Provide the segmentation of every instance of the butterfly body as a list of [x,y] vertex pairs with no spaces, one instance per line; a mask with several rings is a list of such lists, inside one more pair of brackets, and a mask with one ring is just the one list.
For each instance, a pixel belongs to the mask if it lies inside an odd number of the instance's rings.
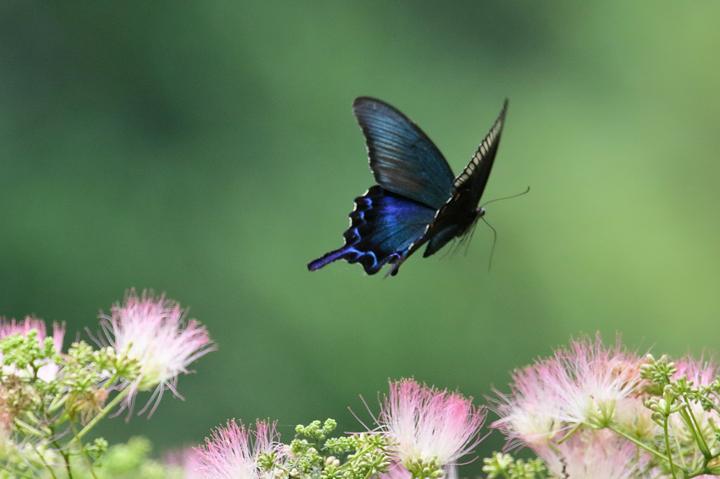
[[451,241],[461,237],[468,233],[478,220],[485,214],[485,210],[481,208],[471,209],[460,209],[461,205],[459,204],[457,209],[453,210],[446,210],[443,215],[440,215],[430,227],[427,234],[428,238],[427,245],[422,257],[429,257]]
[[350,226],[344,233],[345,245],[307,264],[312,272],[334,261],[344,259],[351,263],[360,262],[367,274],[375,274],[386,264],[392,264],[390,274],[395,275],[403,262],[419,248],[427,244],[423,257],[434,254],[449,242],[468,233],[485,212],[478,204],[487,182],[499,142],[507,106],[506,100],[499,117],[462,173],[456,177],[438,149],[421,129],[398,110],[380,100],[361,96],[353,103],[353,109],[367,141],[370,167],[378,184],[374,185],[363,195],[355,199],[355,206],[350,215]]

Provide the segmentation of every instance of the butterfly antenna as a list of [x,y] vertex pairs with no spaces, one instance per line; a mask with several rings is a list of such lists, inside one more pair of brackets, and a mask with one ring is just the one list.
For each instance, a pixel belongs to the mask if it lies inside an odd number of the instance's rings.
[[485,218],[486,217],[481,217],[482,221],[492,230],[493,234],[493,240],[491,250],[490,258],[488,264],[488,271],[490,271],[492,266],[492,260],[493,258],[498,236],[497,231]]
[[516,194],[504,197],[502,197],[490,200],[480,206],[484,207],[489,204],[500,201],[510,199],[516,198],[522,196],[530,192],[530,186],[528,186],[523,192]]

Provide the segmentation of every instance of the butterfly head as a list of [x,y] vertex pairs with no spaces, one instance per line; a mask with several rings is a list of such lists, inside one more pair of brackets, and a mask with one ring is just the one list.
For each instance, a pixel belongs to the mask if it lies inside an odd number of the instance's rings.
[[482,218],[485,215],[486,211],[483,207],[478,207],[476,210],[476,219]]

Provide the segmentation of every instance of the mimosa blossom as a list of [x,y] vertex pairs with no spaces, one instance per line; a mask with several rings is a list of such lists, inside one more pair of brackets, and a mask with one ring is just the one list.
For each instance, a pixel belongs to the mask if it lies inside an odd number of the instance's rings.
[[398,460],[407,467],[416,462],[428,464],[435,462],[441,466],[456,464],[460,458],[471,453],[481,440],[479,433],[486,415],[484,409],[475,407],[470,399],[458,394],[422,385],[411,379],[390,382],[389,395],[384,399],[380,416],[378,421],[381,428],[390,438],[395,447],[395,453]]
[[140,369],[140,377],[131,385],[132,391],[127,401],[131,401],[137,391],[157,388],[155,398],[159,399],[166,388],[179,395],[176,388],[178,375],[189,373],[188,366],[198,358],[215,349],[205,327],[195,320],[186,320],[184,310],[177,303],[162,296],[153,297],[148,291],[139,296],[133,291],[129,291],[123,304],[117,304],[112,307],[110,315],[100,319],[113,348],[120,354],[125,354],[138,362]]
[[233,420],[229,420],[226,425],[215,430],[211,437],[207,438],[204,446],[197,448],[193,460],[199,477],[205,479],[260,479],[263,475],[259,468],[258,461],[260,455],[274,452],[277,447],[277,435],[274,423],[269,423],[265,421],[257,421],[253,432],[245,426]]
[[599,431],[585,430],[576,434],[560,444],[536,448],[535,452],[541,457],[554,477],[578,479],[639,479],[647,477],[644,473],[648,460],[647,454],[639,452],[635,445],[610,431],[604,430]]
[[637,355],[625,352],[619,344],[605,349],[599,337],[594,340],[586,339],[573,341],[569,348],[557,350],[551,358],[541,359],[532,365],[517,371],[513,375],[510,394],[500,394],[496,409],[500,418],[493,425],[505,432],[511,442],[531,445],[541,445],[555,439],[559,439],[563,433],[579,425],[605,426],[614,420],[618,405],[642,404],[639,386],[641,382],[639,371],[641,360]]

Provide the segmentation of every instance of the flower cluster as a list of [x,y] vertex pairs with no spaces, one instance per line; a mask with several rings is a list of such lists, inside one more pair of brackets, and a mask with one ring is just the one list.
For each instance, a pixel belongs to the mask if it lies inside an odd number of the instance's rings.
[[[538,360],[532,365],[514,372],[510,394],[499,394],[495,409],[500,418],[492,424],[506,435],[510,447],[527,446],[541,459],[555,477],[621,479],[667,477],[699,477],[705,474],[720,474],[720,416],[720,381],[717,376],[717,368],[713,363],[685,358],[675,363],[664,356],[658,359],[648,355],[644,358],[624,350],[619,343],[608,348],[598,338],[573,341],[569,347],[560,349],[551,357]],[[488,465],[497,469],[497,461],[489,460]]]
[[471,453],[480,440],[478,435],[485,417],[484,409],[473,406],[471,400],[459,394],[426,386],[411,379],[390,382],[390,392],[382,402],[375,428],[366,432],[337,437],[330,436],[337,426],[334,420],[315,421],[306,426],[297,425],[295,438],[287,445],[280,443],[274,424],[259,420],[252,430],[232,420],[214,432],[201,447],[185,452],[186,476],[211,479],[317,478],[328,479],[353,479],[379,477],[386,479],[437,478],[456,466],[459,460]]
[[[294,438],[284,444],[274,421],[258,420],[251,427],[233,419],[214,430],[203,444],[167,455],[163,462],[151,458],[150,442],[137,437],[111,446],[103,438],[87,439],[88,433],[111,413],[130,412],[141,393],[151,393],[140,413],[153,413],[166,389],[178,397],[178,377],[189,372],[190,364],[215,348],[204,326],[188,317],[178,304],[162,296],[131,291],[100,318],[101,335],[95,346],[81,340],[64,347],[65,326],[53,323],[51,335],[43,321],[31,316],[20,321],[0,318],[0,479],[19,477],[94,479],[136,477],[151,479],[458,479],[461,465],[474,461],[488,411],[463,394],[423,384],[413,379],[391,380],[369,427],[362,432],[336,435],[337,423],[331,419],[296,426]],[[484,459],[481,468],[487,479],[595,479],[706,478],[720,474],[720,369],[713,362],[685,357],[675,362],[666,357],[641,356],[625,349],[618,341],[608,347],[597,337],[577,339],[548,356],[513,372],[508,393],[496,392],[491,408],[497,416],[489,428],[505,435],[507,450]],[[508,452],[521,446],[530,450],[536,458],[516,459]]]
[[625,421],[643,422],[642,416],[647,416],[643,406],[640,371],[641,357],[623,350],[619,343],[606,349],[598,336],[595,340],[583,339],[572,342],[568,348],[561,348],[552,356],[514,373],[510,394],[499,394],[496,410],[500,418],[492,425],[506,434],[511,446],[522,445],[529,446],[545,462],[552,473],[561,477],[574,471],[571,477],[591,478],[594,471],[608,478],[636,478],[635,469],[645,463],[646,458],[632,443],[614,434],[599,434],[600,429],[617,427]]
[[[509,393],[496,393],[493,407],[498,417],[491,426],[505,435],[509,448],[527,447],[536,454],[536,459],[516,459],[507,453],[497,453],[484,460],[482,468],[486,478],[525,479],[604,479],[709,477],[720,472],[720,382],[715,364],[685,358],[673,364],[667,357],[640,356],[624,349],[619,341],[608,347],[598,338],[582,338],[527,367],[514,372]],[[390,382],[388,394],[381,399],[374,426],[362,433],[330,438],[336,424],[331,420],[296,427],[296,437],[288,444],[282,444],[273,424],[260,420],[252,430],[232,421],[215,432],[202,447],[187,451],[182,462],[187,479],[370,479],[433,479],[458,477],[458,466],[473,460],[487,411],[460,394],[427,386],[409,378]]]
[[[145,457],[149,451],[142,440],[110,448],[102,437],[85,443],[86,435],[110,413],[131,407],[140,392],[154,390],[149,403],[156,406],[164,389],[168,388],[177,394],[176,386],[178,374],[187,373],[189,364],[212,349],[213,345],[204,327],[192,320],[186,321],[182,310],[177,304],[146,292],[139,296],[130,290],[122,304],[114,305],[109,316],[103,316],[101,320],[105,342],[94,347],[85,341],[76,341],[63,350],[64,326],[56,323],[50,336],[43,320],[29,317],[21,321],[0,318],[0,453],[1,477],[81,477],[84,472],[95,478],[95,463],[104,455],[104,472],[113,471],[113,457],[123,457],[123,451],[130,451],[137,456]],[[143,469],[145,477],[151,477],[151,473]]]

